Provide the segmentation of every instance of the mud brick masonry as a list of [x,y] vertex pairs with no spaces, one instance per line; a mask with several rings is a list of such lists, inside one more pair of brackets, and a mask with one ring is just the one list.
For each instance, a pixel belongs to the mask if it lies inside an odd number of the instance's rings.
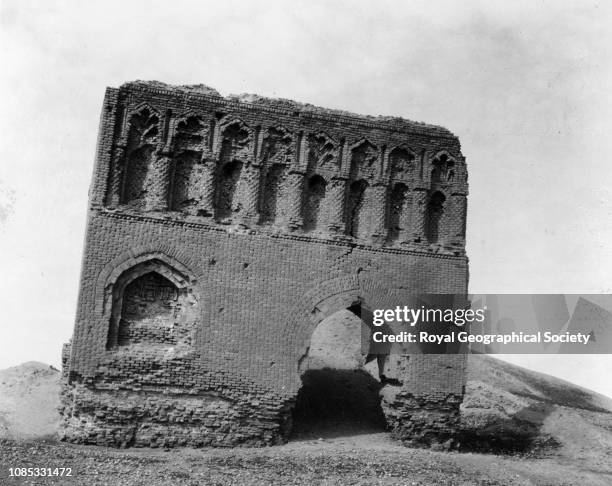
[[[291,102],[246,95],[223,97],[206,86],[170,86],[156,82],[131,82],[105,92],[90,200],[76,323],[72,340],[64,347],[61,438],[73,442],[115,446],[199,446],[270,445],[286,440],[291,430],[292,414],[312,347],[311,338],[318,326],[329,326],[339,317],[346,329],[346,312],[416,293],[467,293],[468,263],[464,250],[467,197],[467,170],[458,139],[444,128],[388,117],[368,117]],[[379,357],[373,377],[381,382],[382,409],[389,429],[401,440],[429,442],[452,438],[465,383],[465,357],[413,354]],[[371,357],[363,359],[354,366],[371,369]]]

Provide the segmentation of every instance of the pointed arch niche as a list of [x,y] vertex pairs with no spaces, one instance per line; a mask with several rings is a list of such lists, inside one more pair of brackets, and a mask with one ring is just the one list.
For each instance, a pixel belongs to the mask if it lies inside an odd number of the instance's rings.
[[191,114],[185,117],[178,122],[174,139],[175,156],[171,200],[171,206],[173,210],[196,214],[201,204],[204,189],[202,185],[207,183],[203,176],[204,171],[202,157],[208,134],[205,122],[200,115]]
[[129,126],[127,138],[127,145],[126,164],[124,173],[121,203],[141,208],[144,207],[151,183],[154,153],[158,141],[160,116],[149,107],[145,107],[129,117]]
[[177,269],[158,259],[152,259],[137,264],[121,274],[112,287],[112,305],[107,345],[107,349],[111,349],[129,346],[144,346],[148,349],[173,347],[182,348],[191,348],[194,343],[196,330],[199,323],[198,303],[189,278]]
[[215,212],[215,219],[224,222],[228,222],[249,202],[245,192],[249,185],[248,166],[252,161],[252,152],[253,132],[245,123],[237,118],[223,125],[221,129],[221,144],[216,181]]
[[432,160],[431,179],[431,183],[452,183],[455,178],[455,159],[445,152],[441,152]]

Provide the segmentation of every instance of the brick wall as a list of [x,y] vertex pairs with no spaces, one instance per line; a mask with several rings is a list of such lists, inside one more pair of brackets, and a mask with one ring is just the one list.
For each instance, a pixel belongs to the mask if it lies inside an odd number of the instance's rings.
[[[376,307],[392,294],[397,299],[416,293],[466,293],[468,270],[464,247],[467,186],[467,172],[457,138],[443,128],[396,119],[364,117],[278,100],[221,97],[212,90],[136,82],[106,91],[93,180],[75,332],[70,346],[65,349],[62,438],[72,441],[122,446],[275,444],[285,439],[290,427],[291,409],[300,386],[299,361],[306,355],[313,330],[323,318],[357,303]],[[389,424],[400,438],[447,436],[456,418],[465,380],[464,359],[423,356],[396,365],[401,384],[385,391],[383,403]]]

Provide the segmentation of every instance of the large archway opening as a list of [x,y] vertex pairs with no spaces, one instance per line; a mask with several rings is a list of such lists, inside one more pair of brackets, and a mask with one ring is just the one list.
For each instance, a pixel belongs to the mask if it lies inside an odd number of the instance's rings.
[[362,336],[369,334],[370,329],[360,317],[361,311],[359,304],[338,311],[321,321],[314,330],[308,352],[300,366],[302,386],[298,394],[293,414],[292,439],[301,439],[328,438],[386,431],[386,423],[380,403],[381,399],[379,393],[382,387],[377,360],[368,354],[368,350],[363,348]]

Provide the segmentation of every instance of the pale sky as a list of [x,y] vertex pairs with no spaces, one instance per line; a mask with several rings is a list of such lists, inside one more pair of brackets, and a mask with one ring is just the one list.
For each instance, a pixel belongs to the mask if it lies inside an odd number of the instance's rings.
[[[92,171],[99,116],[105,87],[136,79],[155,80],[178,84],[205,83],[223,94],[249,92],[368,114],[395,115],[445,126],[460,137],[470,173],[467,248],[470,259],[470,291],[474,293],[612,293],[612,131],[612,3],[588,1],[312,1],[116,1],[0,0],[0,107],[0,306],[0,369],[33,359],[59,366],[60,345],[72,336],[86,215],[87,193]],[[612,395],[610,357],[520,357],[512,360]]]

